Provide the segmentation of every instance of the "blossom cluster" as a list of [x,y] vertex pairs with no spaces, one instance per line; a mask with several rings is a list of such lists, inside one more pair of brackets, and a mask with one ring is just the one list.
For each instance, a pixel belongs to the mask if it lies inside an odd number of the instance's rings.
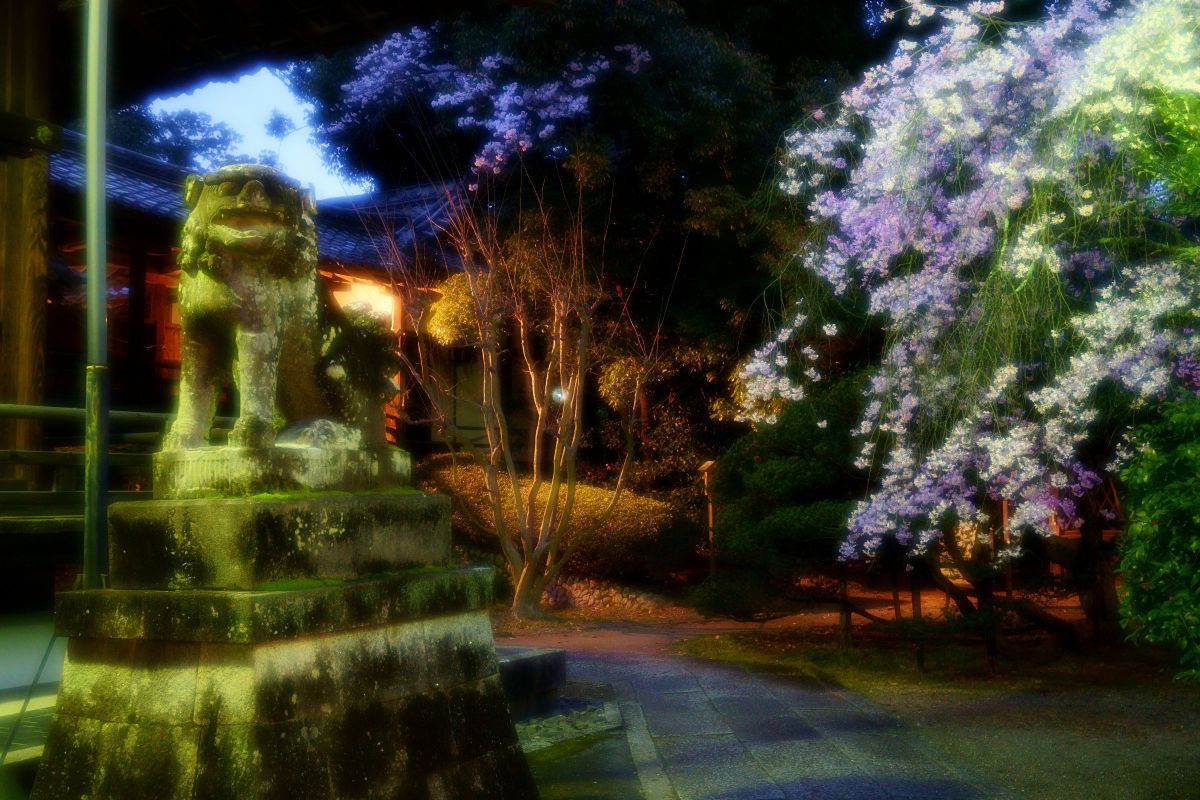
[[[1128,247],[1129,236],[1146,236],[1148,218],[1165,227],[1179,221],[1154,217],[1157,188],[1134,168],[1140,150],[1156,148],[1154,98],[1181,95],[1200,100],[1200,0],[1076,0],[1054,4],[1040,22],[1010,25],[1002,20],[1003,2],[973,2],[945,9],[924,1],[910,3],[907,20],[915,26],[934,22],[929,35],[899,42],[890,60],[871,69],[829,109],[814,113],[811,123],[788,136],[782,189],[806,198],[820,238],[801,247],[801,262],[839,292],[862,291],[889,328],[889,344],[868,390],[860,467],[881,459],[877,487],[852,513],[842,557],[871,554],[889,537],[921,553],[954,521],[987,526],[997,501],[1008,500],[1012,528],[1048,533],[1077,517],[1077,500],[1101,482],[1100,467],[1083,462],[1080,449],[1097,421],[1096,396],[1101,384],[1120,385],[1136,403],[1153,402],[1179,387],[1194,389],[1200,374],[1200,338],[1192,331],[1200,286],[1181,254],[1146,258],[1147,247]],[[986,322],[1001,286],[1011,307],[1027,301],[1041,285],[1048,328],[1038,351],[990,342]],[[779,357],[797,326],[794,321],[750,360],[757,394],[748,414],[770,405],[763,392],[795,393],[795,368]],[[986,380],[961,367],[966,359],[951,348],[995,348]]]
[[[740,421],[751,421],[769,424],[776,423],[783,404],[787,402],[799,402],[805,398],[804,382],[792,376],[794,360],[792,341],[798,330],[804,326],[807,317],[798,306],[788,323],[780,328],[771,339],[758,348],[741,364],[738,374],[743,412],[734,418]],[[810,345],[804,345],[800,352],[801,370],[809,381],[819,380],[820,375],[815,366],[819,356]]]
[[566,151],[562,135],[567,124],[588,115],[592,90],[601,75],[616,68],[635,75],[652,59],[646,50],[637,44],[617,45],[608,53],[579,54],[550,79],[531,79],[522,74],[517,60],[497,52],[464,66],[452,60],[438,39],[436,28],[414,27],[407,31],[395,33],[363,54],[356,62],[356,77],[343,86],[342,116],[329,127],[332,133],[361,123],[372,115],[381,115],[412,102],[426,102],[431,108],[451,111],[460,130],[482,132],[483,142],[473,159],[472,171],[478,175],[499,174],[508,163],[540,143],[560,154]]

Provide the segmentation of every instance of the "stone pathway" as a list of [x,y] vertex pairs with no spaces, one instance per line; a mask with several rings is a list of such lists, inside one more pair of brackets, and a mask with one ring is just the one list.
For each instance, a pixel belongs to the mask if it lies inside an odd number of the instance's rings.
[[612,684],[626,723],[629,743],[645,800],[988,800],[1010,796],[985,785],[964,766],[950,763],[946,755],[865,698],[848,692],[798,684],[795,680],[756,675],[731,667],[665,655],[569,650],[568,679]]
[[22,716],[19,712],[24,704],[24,692],[19,695],[14,693],[0,693],[0,752],[12,740],[3,763],[10,764],[40,757],[49,729],[56,697],[54,693],[35,693]]
[[[51,719],[67,640],[53,637],[53,618],[49,613],[0,618],[0,752],[9,741],[15,726],[16,731],[5,759],[6,764],[12,765],[40,757]],[[35,674],[48,645],[52,648],[36,689],[26,707],[25,702],[28,686]],[[25,714],[19,714],[24,705]]]

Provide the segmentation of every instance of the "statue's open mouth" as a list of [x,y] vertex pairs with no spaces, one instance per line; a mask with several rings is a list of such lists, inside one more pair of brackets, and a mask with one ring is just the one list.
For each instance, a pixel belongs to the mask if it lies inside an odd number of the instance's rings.
[[215,234],[224,245],[234,247],[257,247],[280,234],[284,227],[283,214],[269,209],[250,209],[231,207],[216,212],[209,235]]

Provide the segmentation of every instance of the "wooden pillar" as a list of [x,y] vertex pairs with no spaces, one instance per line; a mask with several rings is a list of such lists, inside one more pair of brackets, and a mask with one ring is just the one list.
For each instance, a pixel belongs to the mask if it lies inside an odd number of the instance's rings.
[[123,385],[124,391],[121,407],[132,408],[146,405],[150,397],[150,386],[149,377],[152,367],[149,362],[146,335],[147,297],[147,245],[139,242],[134,244],[128,252],[128,301],[127,356],[124,365]]
[[[42,398],[46,304],[48,156],[40,151],[25,157],[0,158],[0,366],[0,403],[39,404]],[[45,120],[49,107],[48,53],[48,13],[54,4],[24,0],[0,0],[0,110],[23,116]],[[31,421],[0,422],[0,448],[37,449],[40,427]]]
[[913,628],[913,632],[916,639],[914,651],[917,669],[920,674],[925,674],[925,653],[924,642],[925,634],[922,628],[923,619],[922,612],[922,577],[921,572],[922,562],[918,561],[911,563],[912,569],[910,578],[912,613],[912,619],[916,624]]

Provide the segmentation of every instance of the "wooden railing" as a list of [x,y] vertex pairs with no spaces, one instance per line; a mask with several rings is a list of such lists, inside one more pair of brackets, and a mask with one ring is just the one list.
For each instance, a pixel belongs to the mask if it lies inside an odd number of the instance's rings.
[[[0,535],[23,534],[75,534],[83,531],[85,500],[80,488],[85,456],[81,448],[51,450],[0,449],[0,467],[21,466],[47,468],[54,472],[49,489],[37,489],[22,481],[0,482]],[[147,449],[140,452],[113,450],[106,455],[110,469],[136,471],[140,477],[137,490],[108,491],[107,502],[151,499],[150,484],[152,452],[173,415],[159,412],[113,410],[109,412],[109,421],[130,428],[149,428],[149,431],[136,431],[114,439],[131,440]],[[0,419],[17,419],[84,424],[85,409],[72,407],[0,404]],[[232,418],[215,419],[215,424],[227,427],[233,424]]]

